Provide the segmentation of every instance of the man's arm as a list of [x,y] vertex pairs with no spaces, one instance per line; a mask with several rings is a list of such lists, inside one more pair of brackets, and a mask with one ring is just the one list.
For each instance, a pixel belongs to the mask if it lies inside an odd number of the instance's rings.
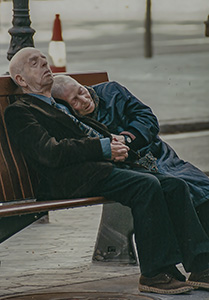
[[9,106],[5,112],[5,119],[10,139],[15,142],[26,157],[48,167],[62,167],[71,164],[79,163],[87,161],[99,161],[104,160],[101,145],[99,138],[86,138],[84,137],[80,139],[72,138],[65,138],[58,140],[53,136],[51,136],[47,130],[38,122],[33,114],[25,107]]
[[[58,141],[55,137],[50,135],[48,131],[38,122],[33,114],[25,107],[11,106],[6,109],[5,115],[5,119],[9,135],[12,141],[16,143],[25,156],[42,165],[50,168],[68,166],[66,165],[90,161],[104,161],[105,159],[102,145],[99,138],[92,138],[84,137],[79,139],[73,138],[64,138]],[[120,143],[110,143],[110,139],[107,138],[109,146],[109,151],[108,160],[119,161],[124,161],[128,155],[128,147]]]

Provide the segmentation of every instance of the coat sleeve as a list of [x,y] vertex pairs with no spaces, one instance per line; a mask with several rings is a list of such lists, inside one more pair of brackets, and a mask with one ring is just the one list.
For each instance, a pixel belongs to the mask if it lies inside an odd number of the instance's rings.
[[35,117],[27,108],[19,106],[14,106],[10,105],[5,112],[5,120],[9,136],[12,142],[14,142],[26,157],[34,162],[50,168],[57,168],[88,161],[101,161],[103,158],[100,140],[97,138],[83,138],[78,140],[71,138],[65,138],[58,140],[53,136],[50,135],[46,129],[39,123]]
[[131,137],[136,137],[130,145],[132,149],[138,150],[150,144],[155,138],[159,132],[159,126],[158,121],[156,117],[153,113],[150,107],[146,105],[132,94],[129,90],[118,83],[113,81],[108,83],[102,84],[96,90],[102,98],[106,103],[106,109],[110,111],[111,106],[111,120],[112,124],[117,122],[117,129],[118,133],[129,132]]
[[[149,144],[155,139],[159,132],[159,125],[156,117],[153,113],[150,107],[146,105],[132,94],[123,86],[125,104],[124,108],[125,122],[125,131],[129,132],[135,136],[132,146],[136,149],[140,149]],[[119,88],[122,89],[122,87]]]

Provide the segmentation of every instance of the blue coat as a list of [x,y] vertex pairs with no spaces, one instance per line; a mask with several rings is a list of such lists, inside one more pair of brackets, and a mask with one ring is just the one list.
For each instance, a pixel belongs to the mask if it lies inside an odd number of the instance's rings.
[[159,137],[159,125],[156,117],[150,108],[144,104],[132,94],[127,89],[116,82],[108,82],[93,86],[93,88],[99,97],[98,121],[106,125],[111,133],[118,134],[124,131],[127,131],[133,134],[136,138],[129,146],[135,150],[139,150],[141,155],[146,154],[150,150],[156,158],[159,172],[180,178],[186,181],[189,187],[191,196],[195,206],[197,206],[209,199],[209,178],[200,170],[188,162],[182,160],[170,146]]

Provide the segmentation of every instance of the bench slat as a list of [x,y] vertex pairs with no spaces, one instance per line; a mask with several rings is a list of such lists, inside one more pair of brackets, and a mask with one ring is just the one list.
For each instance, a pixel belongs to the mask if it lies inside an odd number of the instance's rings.
[[[105,72],[95,72],[71,73],[72,74],[66,73],[66,75],[69,75],[79,82],[84,85],[93,85],[102,82],[109,81],[107,72],[103,71]],[[0,76],[0,96],[3,97],[10,95],[17,94],[21,93],[21,90],[15,84],[11,79],[12,78],[8,75],[3,75],[5,76]]]
[[106,203],[111,203],[103,197],[88,197],[90,198],[71,199],[55,200],[43,201],[31,202],[21,203],[9,204],[2,204],[2,206],[0,206],[0,217],[5,217],[17,215],[28,214],[40,212],[70,208],[83,206],[87,206]]

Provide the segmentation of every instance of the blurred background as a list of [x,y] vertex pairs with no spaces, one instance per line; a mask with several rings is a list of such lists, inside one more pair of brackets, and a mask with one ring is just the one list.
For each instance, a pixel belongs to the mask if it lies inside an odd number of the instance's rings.
[[[61,22],[63,39],[66,47],[66,72],[107,71],[109,75],[109,79],[117,81],[124,85],[141,100],[150,106],[159,119],[160,125],[167,124],[192,124],[192,130],[198,128],[197,124],[201,122],[205,124],[205,129],[209,129],[209,86],[208,82],[209,74],[209,37],[205,37],[205,26],[204,22],[208,20],[209,10],[209,0],[203,0],[74,0],[18,0],[29,3],[31,26],[36,32],[33,36],[35,46],[48,56],[48,49],[52,36],[52,32],[55,14],[59,14]],[[209,133],[205,132],[186,139],[190,144],[185,147],[185,137],[177,141],[173,145],[177,151],[182,157],[195,163],[204,171],[208,171],[205,162],[205,155],[199,155],[201,145],[203,153],[208,153],[209,143]],[[7,53],[11,38],[8,31],[12,26],[13,11],[13,0],[0,0],[0,73],[3,74],[8,71]],[[150,46],[151,54],[148,58],[145,40],[145,22],[147,18],[147,6],[149,2],[151,20],[149,30]],[[179,147],[184,139],[184,146]]]
[[[63,38],[66,45],[67,65],[67,72],[106,70],[111,80],[115,80],[125,85],[134,93],[152,107],[160,120],[169,120],[173,119],[172,111],[181,106],[176,117],[180,119],[196,118],[207,119],[209,110],[205,103],[209,91],[208,84],[209,38],[205,36],[205,25],[209,12],[209,0],[151,0],[151,38],[152,58],[145,58],[145,44],[144,40],[145,30],[146,8],[148,0],[29,0],[31,27],[36,31],[33,37],[35,46],[47,55],[49,43],[52,37],[52,31],[55,14],[60,14]],[[11,0],[0,0],[0,74],[5,73],[8,69],[7,53],[11,38],[7,30],[12,27],[13,4]]]

